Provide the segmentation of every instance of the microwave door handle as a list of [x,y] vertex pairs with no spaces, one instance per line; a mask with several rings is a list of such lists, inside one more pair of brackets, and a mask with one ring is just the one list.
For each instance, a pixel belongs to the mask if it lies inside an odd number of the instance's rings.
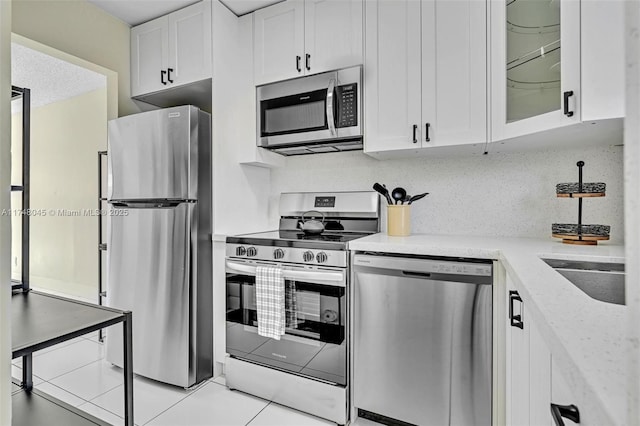
[[[342,272],[310,271],[305,271],[289,270],[283,269],[283,277],[286,279],[305,281],[311,282],[316,281],[329,281],[342,282],[344,279],[344,275]],[[229,270],[255,276],[257,267],[230,261],[226,261],[226,266]]]
[[336,137],[335,117],[334,108],[334,97],[335,83],[336,83],[335,79],[331,79],[327,90],[326,107],[326,112],[328,125],[330,133],[332,137]]

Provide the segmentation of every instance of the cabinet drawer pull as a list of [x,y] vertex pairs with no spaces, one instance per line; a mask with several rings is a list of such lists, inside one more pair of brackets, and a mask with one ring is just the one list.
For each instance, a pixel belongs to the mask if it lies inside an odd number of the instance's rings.
[[161,70],[161,82],[164,86],[165,85],[168,83],[165,80],[165,74],[168,72],[164,70]]
[[514,301],[518,301],[522,304],[522,300],[517,291],[509,291],[509,310],[510,326],[522,329],[524,328],[522,309],[519,315],[514,315]]
[[418,142],[417,137],[417,133],[418,125],[413,125],[413,143],[417,143]]
[[306,69],[310,71],[311,70],[310,65],[310,54],[306,54],[305,61]]
[[552,417],[556,425],[557,426],[566,426],[562,418],[566,418],[570,420],[575,423],[580,423],[580,416],[579,412],[578,407],[573,404],[565,406],[551,403],[550,406]]
[[296,68],[298,72],[301,72],[302,71],[300,66],[300,62],[301,58],[300,56],[296,56]]
[[171,78],[171,72],[175,71],[171,68],[168,68],[167,75],[167,79],[169,83],[173,83],[174,82]]
[[425,126],[425,135],[426,133],[425,140],[426,142],[430,142],[429,132],[430,128],[430,123],[426,123]]
[[574,113],[573,111],[569,111],[569,97],[573,96],[574,92],[572,91],[568,91],[564,92],[564,114],[568,117],[572,117]]

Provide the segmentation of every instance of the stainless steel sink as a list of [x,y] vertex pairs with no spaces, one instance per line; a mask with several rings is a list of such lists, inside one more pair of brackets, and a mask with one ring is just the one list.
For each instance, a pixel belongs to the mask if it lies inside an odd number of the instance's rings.
[[549,259],[541,259],[570,281],[578,288],[591,297],[600,301],[622,305],[625,305],[625,275],[623,263],[611,263],[567,260]]

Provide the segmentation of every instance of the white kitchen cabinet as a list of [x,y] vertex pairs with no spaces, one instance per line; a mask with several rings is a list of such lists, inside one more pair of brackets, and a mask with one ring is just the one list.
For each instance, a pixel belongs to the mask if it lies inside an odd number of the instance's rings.
[[204,1],[168,14],[169,36],[169,57],[168,66],[173,69],[173,80],[172,86],[176,86],[190,83],[211,77],[212,56],[211,1]]
[[[422,146],[418,135],[421,119],[421,26],[420,3],[413,0],[398,0],[396,1],[368,1],[365,5],[365,65],[364,69],[365,109],[365,152],[376,152],[411,148]],[[415,128],[416,138],[412,137]]]
[[492,141],[499,141],[588,121],[624,117],[624,55],[623,48],[624,6],[622,1],[597,1],[559,0],[551,3],[542,1],[518,2],[495,0],[490,2],[491,28],[491,93]]
[[[552,360],[551,379],[551,403],[563,407],[559,410],[562,415],[562,420],[566,426],[581,424],[580,421],[575,422],[572,420],[576,420],[580,419],[580,408],[584,409],[586,407],[579,407],[575,405],[576,399],[574,392],[567,383],[564,378],[561,369],[558,365],[558,363]],[[572,418],[574,414],[578,413],[578,417]]]
[[290,0],[258,10],[254,13],[254,79],[256,85],[353,66],[362,63],[363,0]]
[[482,0],[449,1],[445,0],[422,1],[422,132],[422,146],[441,146],[478,143],[485,143],[487,139],[487,57],[486,38],[487,20],[487,3]]
[[363,64],[363,0],[305,0],[304,5],[305,23],[305,72],[313,74]]
[[486,28],[486,2],[473,0],[451,2],[443,0],[403,1],[378,0],[365,2],[365,152],[372,154],[430,147],[485,143],[487,139]]
[[162,84],[162,80],[166,80],[166,76],[162,72],[166,73],[168,66],[168,18],[165,16],[131,28],[131,86],[132,96],[155,92],[167,86]]
[[283,80],[303,75],[304,43],[304,3],[299,0],[293,0],[276,4],[269,7],[257,10],[254,14],[254,76],[255,84],[259,85],[269,82]]
[[506,417],[508,425],[519,426],[552,426],[553,422],[550,413],[551,389],[551,354],[535,322],[527,311],[518,291],[512,280],[507,276],[507,308],[509,313],[506,336]]
[[[217,167],[216,172],[226,181],[231,182],[228,190],[236,193],[238,188],[244,188],[247,193],[269,184],[263,175],[264,171],[258,171],[243,167],[240,170],[238,164],[265,167],[283,167],[286,160],[283,156],[256,146],[256,119],[246,119],[256,115],[256,91],[253,81],[253,16],[249,14],[238,17],[218,1],[213,3],[214,14],[213,39],[216,60],[213,65],[214,69],[212,117],[213,123],[213,140],[225,143],[214,143],[214,158],[223,159],[224,166]],[[237,66],[231,67],[227,65],[233,62]]]
[[580,3],[581,21],[581,73],[582,95],[582,121],[587,122],[595,120],[618,118],[625,116],[625,16],[625,0],[611,0],[603,1],[587,0]]
[[131,89],[133,98],[139,96],[200,81],[211,77],[212,60],[211,17],[211,2],[206,0],[132,28],[131,33]]
[[502,140],[564,126],[579,123],[581,114],[580,107],[581,92],[580,77],[580,0],[559,0],[551,3],[542,1],[515,2],[503,0],[494,0],[490,2],[491,27],[491,122],[492,140]]
[[536,322],[530,319],[528,322],[529,328],[529,424],[532,426],[555,426],[550,415],[551,391],[551,370],[552,362],[550,350],[541,335]]
[[529,426],[529,399],[530,395],[529,344],[529,319],[526,314],[525,307],[512,281],[507,275],[507,307],[509,315],[507,319],[506,346],[507,355],[506,360],[506,417],[508,425],[517,426]]

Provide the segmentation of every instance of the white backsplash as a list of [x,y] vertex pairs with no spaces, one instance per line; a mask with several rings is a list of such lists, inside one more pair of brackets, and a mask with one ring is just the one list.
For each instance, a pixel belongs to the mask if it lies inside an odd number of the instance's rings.
[[[438,158],[416,158],[378,161],[360,152],[351,152],[288,157],[286,167],[272,170],[271,181],[270,223],[277,227],[279,193],[290,191],[332,191],[371,190],[374,182],[384,183],[390,189],[402,185],[410,195],[429,191],[429,196],[412,204],[412,233],[425,233],[455,235],[507,236],[543,238],[551,236],[551,223],[576,223],[578,206],[577,199],[559,198],[555,197],[555,184],[562,182],[577,182],[577,160],[585,161],[584,182],[605,182],[607,186],[607,197],[587,199],[583,202],[583,223],[611,225],[611,243],[622,244],[624,240],[623,217],[623,148],[619,146],[537,152],[493,153],[482,156]],[[384,219],[382,227],[386,231]]]

